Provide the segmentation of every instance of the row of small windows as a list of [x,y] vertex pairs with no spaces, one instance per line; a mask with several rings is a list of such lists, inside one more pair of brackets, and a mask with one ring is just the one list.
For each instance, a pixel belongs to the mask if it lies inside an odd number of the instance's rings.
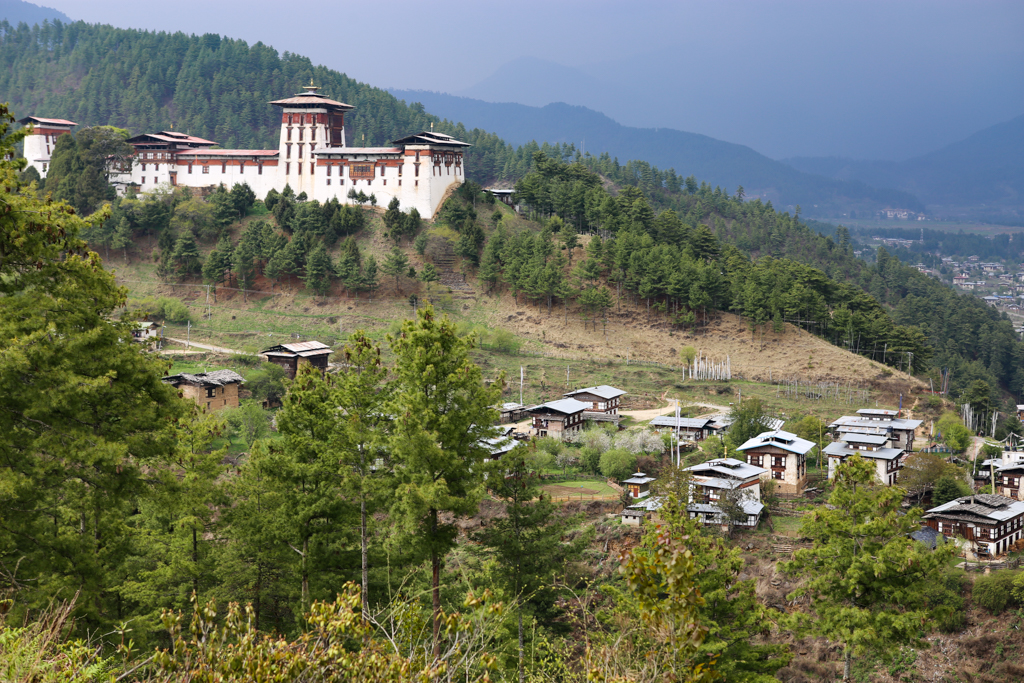
[[[305,129],[301,127],[297,129],[298,133],[297,137],[298,141],[303,141],[304,137],[304,133]],[[317,127],[310,128],[310,140],[315,142],[316,138]],[[293,128],[289,127],[285,130],[287,130],[287,135],[286,140],[291,141],[292,139],[292,134]]]

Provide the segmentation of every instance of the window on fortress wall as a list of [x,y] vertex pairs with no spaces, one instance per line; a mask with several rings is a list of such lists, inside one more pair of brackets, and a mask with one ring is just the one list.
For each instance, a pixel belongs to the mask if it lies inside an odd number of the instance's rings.
[[299,141],[303,141],[304,137],[304,129],[300,127],[298,130],[298,139]]
[[159,163],[155,163],[157,164],[154,164],[154,170],[158,172],[159,170]]
[[315,141],[316,139],[316,129],[315,127],[311,129],[311,140]]
[[144,171],[146,170],[146,164],[144,161],[141,165],[141,170]]
[[208,174],[210,169],[210,167],[204,165],[202,168],[202,173],[204,174]]
[[290,158],[291,156],[291,146],[290,144],[286,144],[286,158]]
[[239,168],[240,174],[244,174],[245,162],[241,161],[239,165]]
[[222,173],[226,173],[226,166],[227,166],[226,162],[223,162],[222,165]]
[[316,163],[312,162],[310,164],[310,175],[314,175],[315,173],[315,164]]
[[375,175],[374,165],[370,164],[353,164],[350,168],[349,176],[354,179],[361,178],[372,179]]
[[286,162],[286,175],[290,174],[290,163],[288,162]]
[[145,178],[144,175],[141,179],[141,184],[145,184]]
[[332,173],[332,167],[329,163],[326,168],[326,174],[329,178],[330,177]]
[[383,166],[380,166],[380,177],[385,177],[385,174],[386,166],[381,165]]
[[292,128],[291,127],[287,128],[287,135],[286,139],[289,141],[293,140],[292,139]]
[[193,170],[193,168],[192,164],[189,164],[188,167],[188,174],[192,174]]
[[264,165],[260,164],[258,166],[258,175],[262,175],[263,171],[263,166]]
[[303,166],[301,162],[297,164],[297,174],[300,175],[302,174],[302,168]]
[[297,146],[297,150],[298,154],[297,155],[300,160],[303,156],[303,144],[302,146],[301,144]]

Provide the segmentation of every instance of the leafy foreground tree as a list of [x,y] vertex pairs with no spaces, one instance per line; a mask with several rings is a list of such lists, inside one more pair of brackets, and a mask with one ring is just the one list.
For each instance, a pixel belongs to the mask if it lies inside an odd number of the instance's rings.
[[389,339],[396,361],[396,390],[386,409],[393,421],[388,446],[395,463],[397,482],[394,505],[391,512],[397,543],[429,557],[431,569],[433,627],[435,654],[440,653],[442,622],[440,586],[442,559],[455,546],[457,529],[454,518],[475,514],[483,492],[483,460],[490,455],[483,438],[492,437],[496,414],[492,407],[500,398],[499,383],[489,387],[484,385],[479,367],[470,361],[469,352],[476,343],[475,337],[459,337],[453,322],[446,317],[438,320],[431,306],[419,311],[417,321],[405,321],[399,334]]
[[704,662],[699,653],[708,631],[701,623],[699,610],[707,604],[696,583],[699,571],[693,552],[686,545],[688,539],[665,533],[654,537],[648,550],[638,549],[620,556],[620,571],[630,592],[621,595],[613,628],[594,633],[589,637],[582,665],[589,680],[640,683],[671,681],[682,683],[708,683],[720,679],[715,656]]
[[709,665],[716,661],[715,668],[727,681],[742,683],[770,683],[776,680],[775,673],[790,662],[791,654],[784,645],[758,642],[758,638],[768,634],[781,615],[760,603],[755,594],[755,579],[739,579],[746,566],[739,547],[727,544],[722,538],[709,534],[698,520],[691,519],[686,509],[689,478],[684,470],[673,467],[663,478],[662,491],[666,498],[661,510],[662,524],[657,527],[651,526],[645,534],[642,547],[647,552],[657,551],[664,535],[687,547],[692,553],[697,572],[694,581],[704,601],[697,609],[699,625],[707,631],[696,652],[696,661]]
[[820,508],[804,521],[800,534],[813,540],[813,548],[796,551],[794,560],[783,565],[783,571],[803,577],[804,583],[788,599],[809,598],[813,620],[799,613],[793,616],[798,631],[812,631],[844,646],[844,680],[850,680],[852,656],[917,642],[943,608],[932,609],[928,600],[930,587],[943,581],[945,566],[956,550],[955,544],[942,544],[934,551],[909,539],[908,535],[920,528],[921,509],[913,508],[904,515],[901,506],[905,491],[897,487],[874,485],[874,464],[855,455],[837,469],[834,489],[827,508]]
[[138,498],[150,485],[142,468],[174,451],[174,421],[184,415],[185,406],[172,387],[159,381],[166,366],[131,342],[131,322],[113,323],[111,315],[125,305],[126,293],[79,237],[81,231],[106,219],[106,209],[83,221],[65,204],[37,197],[17,179],[25,160],[15,158],[15,146],[25,131],[9,132],[15,118],[0,104],[0,356],[0,528],[0,587],[19,589],[11,616],[80,594],[77,613],[84,626],[98,627],[116,617],[116,597],[108,590],[112,576],[117,578],[128,547],[126,522]]
[[581,535],[570,541],[563,541],[570,529],[580,521],[579,517],[557,516],[560,508],[541,492],[539,475],[528,465],[525,447],[520,447],[501,457],[490,470],[487,487],[491,495],[504,503],[505,516],[497,518],[476,535],[474,539],[494,554],[500,568],[498,577],[513,601],[518,626],[518,650],[517,663],[520,683],[525,680],[525,638],[523,620],[524,612],[535,616],[541,623],[552,624],[560,612],[554,607],[558,594],[556,583],[558,574],[569,558],[578,557],[589,541],[589,536]]

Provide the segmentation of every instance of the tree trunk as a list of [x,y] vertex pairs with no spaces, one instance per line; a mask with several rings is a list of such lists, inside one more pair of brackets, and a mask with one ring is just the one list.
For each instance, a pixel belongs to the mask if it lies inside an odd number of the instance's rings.
[[844,664],[843,681],[847,681],[851,680],[851,651],[849,646],[846,646],[844,653]]
[[301,599],[304,612],[309,608],[309,588],[308,565],[308,561],[309,541],[307,536],[303,541],[303,549],[301,557]]
[[525,663],[524,646],[524,635],[522,611],[521,604],[518,609],[518,647],[519,679],[520,683],[525,683],[525,672],[524,667]]
[[[432,600],[433,622],[433,654],[435,658],[440,656],[440,642],[441,610],[439,585],[440,563],[440,558],[436,549],[432,549],[431,554],[432,576]],[[438,517],[438,513],[436,509],[431,509],[430,513],[432,520],[431,527],[432,535],[436,535],[437,531]]]
[[368,608],[368,557],[367,534],[367,514],[365,496],[361,502],[361,551],[362,607],[365,620],[369,615]]
[[[193,525],[192,534],[192,554],[193,570],[196,571],[198,563],[198,547],[197,530]],[[193,584],[193,592],[198,597],[199,593],[198,588],[198,575],[194,575],[192,582]]]

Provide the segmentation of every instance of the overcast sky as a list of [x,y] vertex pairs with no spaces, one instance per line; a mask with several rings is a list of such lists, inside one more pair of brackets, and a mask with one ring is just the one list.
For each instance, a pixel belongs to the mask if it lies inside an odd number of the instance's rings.
[[[38,0],[76,19],[137,28],[220,34],[297,53],[376,86],[467,93],[502,66],[522,57],[538,58],[576,69],[587,88],[574,88],[569,103],[590,106],[627,125],[675,128],[744,144],[773,157],[837,155],[859,158],[900,159],[923,153],[1024,113],[1024,1],[731,0],[642,2],[615,0],[522,0],[496,3],[468,0],[361,2],[302,2],[259,0],[184,0],[156,5],[132,0]],[[526,83],[511,82],[501,99],[537,105],[556,98],[557,84],[543,83],[543,70]]]

